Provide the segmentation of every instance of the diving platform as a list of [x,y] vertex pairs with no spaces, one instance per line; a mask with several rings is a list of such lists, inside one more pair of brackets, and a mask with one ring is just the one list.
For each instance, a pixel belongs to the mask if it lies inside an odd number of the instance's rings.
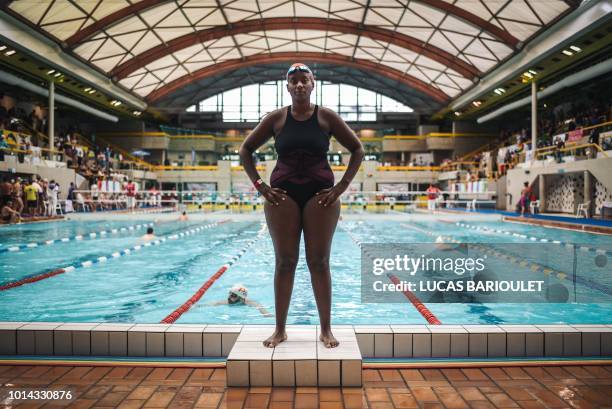
[[345,387],[362,385],[362,358],[354,329],[350,326],[333,328],[333,334],[340,343],[337,348],[327,348],[319,340],[320,326],[287,326],[287,340],[272,348],[263,347],[263,341],[271,335],[275,326],[244,326],[228,356],[226,366],[227,386],[281,386],[285,387],[306,386],[314,386]]

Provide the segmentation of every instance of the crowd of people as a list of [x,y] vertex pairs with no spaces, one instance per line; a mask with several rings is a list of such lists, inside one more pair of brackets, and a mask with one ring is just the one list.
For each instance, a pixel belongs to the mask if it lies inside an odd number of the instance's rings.
[[55,216],[59,201],[60,185],[53,180],[44,179],[38,176],[33,176],[27,180],[20,177],[10,179],[3,177],[0,182],[0,192],[1,214],[3,223],[18,223],[25,219],[30,219],[35,220],[38,218]]
[[[600,144],[604,150],[612,149],[608,140],[600,140],[601,128],[595,126],[612,120],[612,105],[592,103],[588,104],[576,103],[557,107],[540,114],[538,128],[537,149],[549,148],[550,154],[557,162],[561,162],[564,151],[570,142],[577,143]],[[498,141],[500,146],[497,157],[497,167],[498,175],[502,175],[526,158],[526,153],[531,150],[531,131],[527,124],[522,127],[502,130]],[[594,155],[594,149],[584,148],[585,156]]]

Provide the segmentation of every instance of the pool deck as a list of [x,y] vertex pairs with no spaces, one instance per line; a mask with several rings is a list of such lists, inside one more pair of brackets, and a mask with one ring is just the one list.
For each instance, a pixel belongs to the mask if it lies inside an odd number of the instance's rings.
[[[612,365],[513,366],[418,369],[364,369],[362,387],[327,388],[319,387],[240,387],[230,388],[226,386],[226,370],[222,368],[163,368],[152,366],[99,367],[93,366],[48,366],[0,366],[0,383],[12,385],[10,389],[47,390],[53,389],[71,391],[74,400],[53,402],[53,407],[88,408],[261,408],[279,409],[320,408],[437,408],[441,409],[472,408],[601,408],[610,406],[609,394],[612,387]],[[19,408],[42,408],[46,401],[2,401],[6,406],[20,403]]]
[[458,208],[454,209],[442,209],[437,214],[456,214],[473,215],[477,214],[486,215],[500,215],[503,221],[557,228],[603,234],[612,234],[612,220],[606,220],[591,218],[583,218],[572,216],[562,216],[554,214],[539,214],[533,215],[529,214],[523,217],[519,213],[497,210],[480,209],[475,211],[466,211],[465,209]]

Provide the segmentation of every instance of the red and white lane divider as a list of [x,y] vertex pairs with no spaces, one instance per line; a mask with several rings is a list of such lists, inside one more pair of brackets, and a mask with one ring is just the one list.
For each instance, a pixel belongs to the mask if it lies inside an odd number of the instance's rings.
[[64,242],[77,241],[82,240],[85,238],[90,238],[103,237],[109,234],[116,234],[120,232],[132,231],[147,227],[153,226],[155,223],[144,223],[142,224],[132,225],[130,226],[105,230],[78,235],[71,237],[64,237],[64,238],[31,243],[12,246],[0,249],[0,253],[7,252],[15,252],[30,248],[35,248],[41,246],[46,246]]
[[604,254],[612,255],[612,251],[604,249],[600,249],[578,244],[574,244],[545,238],[541,238],[518,233],[505,230],[488,228],[488,227],[473,225],[461,222],[456,222],[457,226],[478,231],[501,234],[530,240],[536,242],[551,243],[571,248],[575,247],[579,250],[585,252],[593,252],[597,254]]
[[220,267],[188,300],[161,321],[163,323],[172,324],[177,320],[195,304],[199,301],[206,292],[230,267],[239,260],[250,247],[260,239],[267,229],[267,226],[264,224],[255,237],[247,242],[245,246],[237,253],[225,264]]
[[159,245],[169,240],[174,240],[201,232],[201,231],[215,227],[220,224],[227,222],[228,220],[212,223],[189,229],[184,232],[178,233],[140,244],[136,245],[132,247],[117,251],[105,256],[101,256],[94,259],[85,261],[72,265],[50,271],[45,273],[28,276],[16,281],[10,282],[0,285],[0,291],[4,291],[27,284],[33,283],[55,276],[82,268],[91,266],[95,264],[103,263],[109,260],[129,255],[144,248]]
[[[434,325],[441,325],[441,322],[424,304],[415,294],[408,290],[402,291],[402,292],[415,308],[425,319],[429,324]],[[358,247],[362,250],[362,242],[357,238],[348,230],[343,227],[339,227],[344,230]],[[400,281],[395,275],[391,274],[387,274],[390,280],[396,285],[400,283]]]

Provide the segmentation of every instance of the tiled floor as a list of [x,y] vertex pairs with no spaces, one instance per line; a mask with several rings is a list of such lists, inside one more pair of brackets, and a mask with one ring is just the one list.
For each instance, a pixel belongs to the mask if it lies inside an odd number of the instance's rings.
[[[292,388],[225,388],[225,369],[154,368],[146,367],[62,367],[40,366],[0,366],[0,378],[3,396],[8,388],[53,389],[70,389],[77,398],[68,404],[70,408],[220,408],[433,408],[593,408],[612,407],[612,366],[505,367],[450,369],[406,369],[364,370],[364,388],[318,388],[314,387]],[[56,401],[54,405],[32,402],[19,404],[0,401],[1,408],[46,408],[67,406]]]

